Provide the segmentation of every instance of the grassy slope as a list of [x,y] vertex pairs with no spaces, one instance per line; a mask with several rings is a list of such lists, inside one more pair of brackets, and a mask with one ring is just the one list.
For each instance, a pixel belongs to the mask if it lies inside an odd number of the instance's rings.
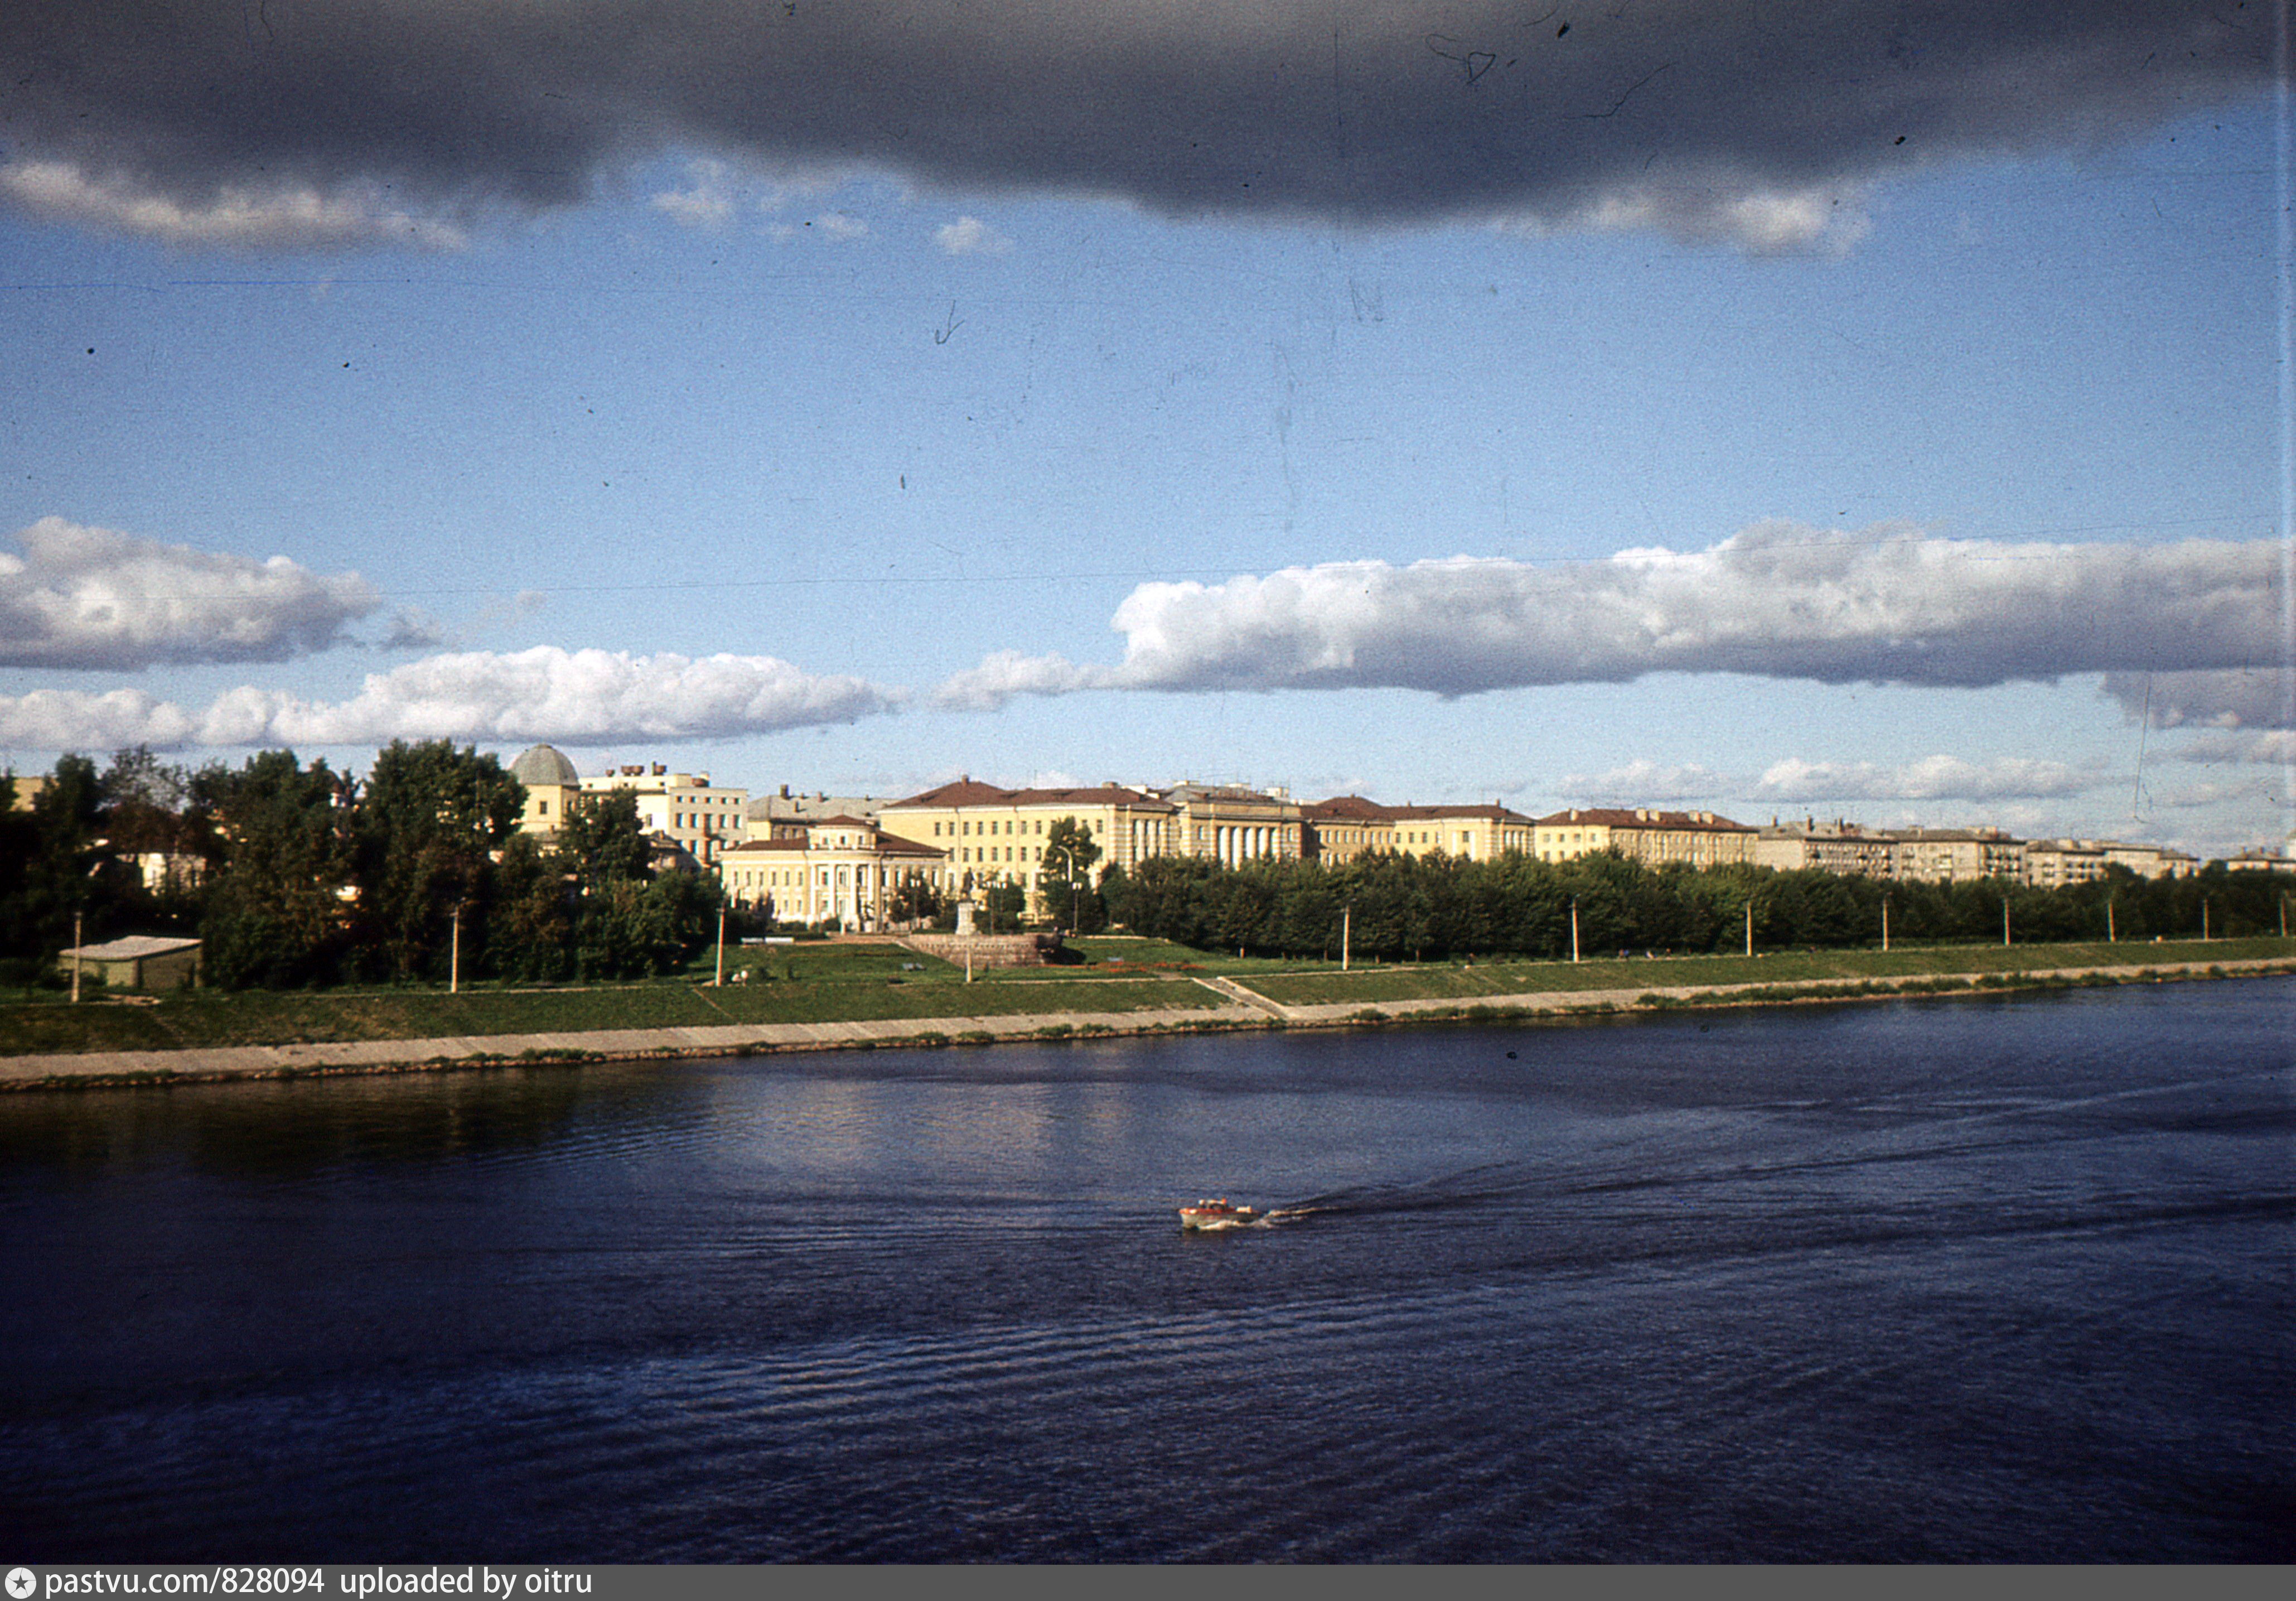
[[1222,998],[1186,978],[1062,968],[997,971],[968,986],[961,970],[893,946],[822,945],[744,951],[745,964],[765,969],[763,981],[709,989],[685,981],[578,989],[505,990],[486,986],[452,996],[434,988],[303,992],[182,992],[149,1006],[94,1001],[74,1007],[52,991],[0,1005],[0,1055],[711,1025],[1212,1007]]
[[2164,944],[1933,947],[1892,951],[1781,952],[1767,956],[1374,967],[1342,974],[1327,964],[1242,959],[1145,940],[1105,936],[1075,942],[1090,965],[988,972],[967,986],[961,970],[890,944],[812,945],[743,949],[734,965],[761,969],[752,982],[710,989],[686,979],[584,989],[511,990],[478,987],[458,995],[417,988],[312,992],[183,992],[146,1006],[96,999],[75,1007],[53,990],[0,999],[0,1055],[574,1031],[587,1030],[1212,1007],[1221,999],[1177,970],[1236,976],[1272,999],[1293,1005],[1478,998],[1507,994],[1601,989],[1644,991],[1679,985],[1789,984],[1825,978],[1858,979],[2020,972],[2041,968],[2296,957],[2296,941],[2268,939]]
[[1604,989],[1647,990],[1677,986],[1801,983],[1818,979],[1868,979],[2025,972],[2048,968],[2219,962],[2296,955],[2296,941],[2268,938],[2202,942],[2038,944],[2023,946],[1938,946],[1910,949],[1781,952],[1755,956],[1706,956],[1569,962],[1523,962],[1378,968],[1342,974],[1327,972],[1250,978],[1250,987],[1281,1004],[1307,1005],[1427,998],[1472,999],[1497,995]]

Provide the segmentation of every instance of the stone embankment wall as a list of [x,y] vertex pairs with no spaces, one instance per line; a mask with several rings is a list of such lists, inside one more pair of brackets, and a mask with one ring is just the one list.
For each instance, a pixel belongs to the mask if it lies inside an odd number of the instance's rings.
[[966,965],[968,959],[975,968],[1040,966],[1048,964],[1061,948],[1062,940],[1058,933],[1026,933],[1008,935],[935,934],[909,935],[899,941],[906,947],[959,966]]

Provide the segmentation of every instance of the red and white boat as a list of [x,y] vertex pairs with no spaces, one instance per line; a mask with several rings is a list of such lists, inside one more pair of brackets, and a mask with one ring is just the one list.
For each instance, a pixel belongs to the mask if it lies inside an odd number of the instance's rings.
[[1193,1204],[1177,1208],[1183,1229],[1212,1230],[1241,1227],[1258,1221],[1259,1215],[1252,1207],[1232,1205],[1225,1197],[1202,1199]]

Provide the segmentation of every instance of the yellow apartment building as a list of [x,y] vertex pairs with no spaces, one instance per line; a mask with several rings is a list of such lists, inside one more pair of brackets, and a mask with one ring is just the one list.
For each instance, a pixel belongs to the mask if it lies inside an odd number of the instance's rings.
[[1533,825],[1535,852],[1541,860],[1560,861],[1608,850],[1653,866],[1681,861],[1701,868],[1754,860],[1758,830],[1708,812],[1669,812],[1649,809],[1573,809],[1538,819]]

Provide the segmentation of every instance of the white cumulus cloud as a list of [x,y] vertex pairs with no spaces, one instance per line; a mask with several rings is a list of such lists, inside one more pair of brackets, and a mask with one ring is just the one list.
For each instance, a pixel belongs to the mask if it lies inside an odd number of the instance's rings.
[[979,666],[959,672],[943,682],[933,693],[934,702],[947,710],[993,710],[1020,694],[1055,695],[1115,686],[1118,675],[1111,669],[1078,667],[1058,654],[1030,657],[1013,649],[990,653]]
[[367,580],[355,573],[319,575],[281,555],[263,561],[163,544],[51,515],[18,532],[21,556],[0,553],[0,666],[134,670],[157,664],[282,661],[343,643],[347,625],[375,611],[381,600]]
[[2252,763],[2296,764],[2296,729],[2281,728],[2262,730],[2210,729],[2197,734],[2169,752],[2177,759],[2198,764]]
[[981,255],[998,256],[1009,254],[1013,248],[1012,241],[979,219],[968,215],[937,229],[933,237],[942,251],[953,256]]
[[682,226],[712,229],[722,226],[732,216],[735,204],[727,186],[728,167],[726,163],[710,158],[689,162],[686,185],[653,193],[649,203]]
[[1896,767],[1863,761],[1831,763],[1791,759],[1775,763],[1764,773],[1756,792],[1764,799],[1798,801],[1824,800],[1998,800],[2066,796],[2091,788],[2099,776],[2057,761],[2007,757],[1980,763],[1940,754]]
[[1186,691],[1405,687],[1453,697],[1512,687],[1632,680],[1656,671],[1725,672],[1781,678],[1975,687],[2083,672],[2218,670],[2276,662],[2284,581],[2276,543],[2190,540],[2174,545],[2005,543],[1936,539],[1893,524],[1849,533],[1770,521],[1703,550],[1627,549],[1606,560],[1549,565],[1464,556],[1394,566],[1381,561],[1335,562],[1217,583],[1147,583],[1132,591],[1111,620],[1127,642],[1122,664],[1103,669],[1003,652],[944,686],[944,695],[986,706],[1010,695],[1115,687]]
[[1653,230],[1689,244],[1731,244],[1750,255],[1838,257],[1846,254],[1871,231],[1864,185],[1845,185],[1792,190],[1759,189],[1745,193],[1710,188],[1634,185],[1613,191],[1575,209],[1552,215],[1529,214],[1501,218],[1493,225],[1499,232],[1542,238],[1575,231],[1621,232]]
[[45,691],[0,699],[0,743],[37,750],[93,749],[145,743],[158,748],[381,743],[394,738],[604,743],[640,739],[704,739],[759,734],[851,721],[898,708],[903,693],[849,677],[812,675],[774,657],[721,654],[701,658],[544,646],[521,652],[441,654],[367,677],[357,695],[332,703],[250,686],[227,691],[197,714],[130,689],[102,694]]
[[177,247],[255,250],[290,250],[339,251],[388,246],[439,251],[462,249],[467,241],[463,229],[438,217],[415,215],[385,204],[376,185],[362,182],[331,193],[303,185],[268,187],[226,184],[196,201],[158,192],[118,177],[92,177],[71,161],[20,160],[0,166],[0,192],[37,215],[77,225],[151,236]]
[[1702,798],[1717,794],[1726,783],[1720,776],[1697,763],[1664,766],[1640,758],[1623,766],[1596,774],[1566,776],[1557,783],[1556,792],[1569,799],[1598,802],[1663,801]]
[[59,751],[114,750],[145,744],[165,751],[195,742],[197,720],[172,703],[160,701],[140,690],[124,688],[102,693],[61,690],[37,690],[20,696],[0,695],[0,744],[13,749]]

